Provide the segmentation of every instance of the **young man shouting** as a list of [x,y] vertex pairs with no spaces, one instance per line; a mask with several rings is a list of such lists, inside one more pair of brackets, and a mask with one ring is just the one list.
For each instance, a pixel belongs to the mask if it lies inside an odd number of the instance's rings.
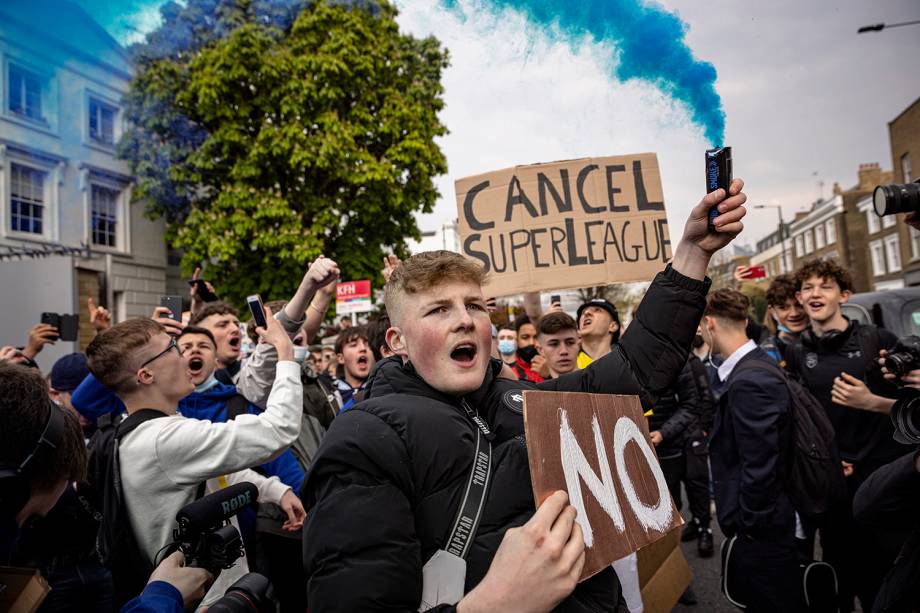
[[[584,558],[584,540],[565,492],[556,492],[536,509],[530,480],[519,389],[530,387],[527,382],[496,377],[503,365],[490,359],[491,325],[482,291],[483,269],[458,254],[442,251],[414,255],[393,272],[385,289],[385,301],[392,324],[386,340],[397,355],[381,362],[366,385],[366,399],[338,417],[325,437],[304,487],[304,504],[310,508],[304,536],[304,556],[311,611],[416,611],[424,593],[444,594],[430,588],[444,586],[453,596],[434,595],[425,607],[438,611],[549,611],[562,604],[565,611],[609,611],[624,606],[616,577],[609,569],[578,585]],[[586,368],[537,385],[538,389],[639,395],[647,401],[668,387],[684,365],[697,322],[701,319],[708,282],[703,280],[710,257],[739,233],[744,212],[741,180],[736,180],[727,201],[723,189],[708,195],[693,211],[671,263],[653,282],[635,320],[615,350]],[[492,464],[477,530],[472,530],[464,572],[445,550],[470,476],[480,435],[490,440]],[[707,231],[707,212],[716,204],[720,213],[714,234]],[[423,591],[423,566],[443,565]]]
[[242,340],[238,310],[224,302],[213,302],[207,304],[193,315],[188,325],[205,328],[211,332],[217,344],[217,356],[219,367],[215,374],[217,379],[221,382],[228,385],[234,385],[239,375]]
[[578,368],[584,368],[592,362],[610,352],[612,345],[618,341],[621,333],[621,327],[616,306],[604,299],[594,299],[581,305],[577,312],[578,332],[581,338],[581,350],[578,356]]
[[352,326],[346,328],[339,334],[335,344],[336,359],[340,370],[340,376],[336,379],[337,389],[341,395],[343,404],[342,410],[346,410],[353,406],[355,402],[354,395],[361,390],[375,362],[368,340],[366,329],[362,326]]

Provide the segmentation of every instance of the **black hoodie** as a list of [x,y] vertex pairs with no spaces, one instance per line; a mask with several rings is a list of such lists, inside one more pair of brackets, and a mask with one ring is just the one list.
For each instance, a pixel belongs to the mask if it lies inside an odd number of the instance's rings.
[[[318,452],[301,495],[309,516],[304,529],[304,566],[309,577],[308,596],[311,613],[326,611],[417,611],[421,596],[423,564],[439,549],[443,548],[458,508],[473,461],[477,431],[460,404],[464,402],[488,422],[493,434],[492,476],[480,524],[467,557],[466,592],[474,588],[485,575],[506,531],[527,522],[535,511],[520,403],[509,393],[519,388],[604,393],[639,394],[647,406],[672,383],[685,363],[690,345],[703,311],[708,284],[686,278],[669,268],[655,279],[628,330],[613,351],[585,369],[539,384],[496,378],[502,364],[493,360],[479,389],[463,398],[450,397],[430,387],[411,366],[394,357],[379,363],[367,382],[365,400],[335,419]],[[584,582],[556,610],[560,611],[626,611],[616,576],[609,569]],[[455,607],[441,606],[434,610],[449,611]]]

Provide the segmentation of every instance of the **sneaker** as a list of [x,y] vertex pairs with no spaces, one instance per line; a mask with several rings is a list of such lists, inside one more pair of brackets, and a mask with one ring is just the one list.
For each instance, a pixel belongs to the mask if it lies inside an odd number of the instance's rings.
[[708,528],[700,530],[698,540],[698,553],[700,557],[707,558],[712,556],[714,551],[712,529]]
[[694,518],[689,521],[682,530],[681,541],[686,542],[692,541],[698,539],[700,525],[698,520]]
[[678,603],[686,605],[695,605],[698,603],[697,598],[695,594],[689,585],[684,592],[680,597]]

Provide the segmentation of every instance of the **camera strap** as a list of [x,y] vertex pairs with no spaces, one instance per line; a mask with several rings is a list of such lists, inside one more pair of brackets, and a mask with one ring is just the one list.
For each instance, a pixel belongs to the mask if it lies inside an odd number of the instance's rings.
[[477,437],[473,463],[459,511],[445,548],[448,552],[461,558],[465,558],[480,521],[491,472],[491,445],[487,437],[492,435],[488,426],[466,402],[462,401],[462,406],[467,415],[476,427]]
[[467,416],[474,425],[477,436],[472,467],[460,506],[445,547],[435,552],[423,568],[422,596],[419,611],[424,611],[442,604],[456,604],[463,597],[465,588],[466,563],[465,558],[479,525],[491,476],[492,447],[488,439],[493,435],[487,424],[464,400],[460,403]]

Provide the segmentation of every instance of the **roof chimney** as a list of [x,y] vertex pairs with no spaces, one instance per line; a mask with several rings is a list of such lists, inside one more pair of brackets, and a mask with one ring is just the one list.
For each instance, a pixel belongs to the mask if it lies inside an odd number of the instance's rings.
[[872,163],[866,163],[860,164],[858,174],[859,181],[858,188],[861,191],[871,191],[878,185],[882,183],[882,172],[879,163],[876,162]]

